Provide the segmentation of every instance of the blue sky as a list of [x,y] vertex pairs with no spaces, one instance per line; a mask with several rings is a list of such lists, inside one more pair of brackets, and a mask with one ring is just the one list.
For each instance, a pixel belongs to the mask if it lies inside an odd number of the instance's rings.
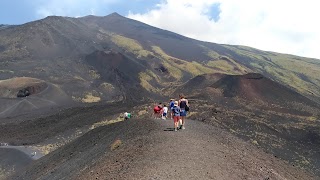
[[22,24],[31,21],[44,18],[49,15],[79,17],[89,15],[105,16],[111,13],[116,12],[129,18],[133,19],[192,38],[204,41],[219,43],[223,44],[244,45],[264,50],[298,55],[307,57],[320,58],[319,43],[320,45],[320,25],[317,20],[320,15],[318,2],[313,0],[258,0],[243,0],[239,1],[233,0],[0,0],[0,24]]
[[133,0],[129,1],[123,0],[2,0],[0,8],[0,24],[21,24],[43,18],[49,15],[72,16],[74,17],[79,16],[84,16],[92,14],[99,16],[104,16],[114,12],[116,12],[124,16],[126,16],[129,12],[136,13],[144,13],[151,9],[155,8],[156,4],[160,3],[160,0]]

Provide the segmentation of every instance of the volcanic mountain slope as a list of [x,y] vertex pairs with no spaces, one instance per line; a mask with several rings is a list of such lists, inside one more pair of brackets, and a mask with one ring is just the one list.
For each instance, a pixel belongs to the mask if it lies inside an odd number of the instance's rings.
[[[294,108],[293,110],[299,111],[304,105],[309,107],[309,111],[311,114],[316,113],[315,109],[311,108],[319,108],[319,104],[315,102],[279,83],[271,80],[258,73],[251,73],[243,75],[233,75],[221,74],[217,73],[215,74],[208,74],[200,75],[190,80],[182,86],[177,88],[173,94],[176,96],[179,92],[186,94],[195,98],[205,99],[210,98],[213,100],[216,98],[218,99],[222,97],[225,98],[235,98],[233,99],[241,98],[242,100],[254,103],[263,103],[267,105],[271,105],[276,107],[287,108],[299,107],[300,104],[300,109]],[[307,111],[308,107],[301,110]],[[206,95],[206,97],[200,97]]]
[[[189,97],[198,98],[192,102],[191,117],[225,128],[237,135],[294,164],[308,169],[318,174],[320,169],[318,153],[319,134],[316,130],[319,126],[318,113],[320,108],[309,100],[292,91],[292,89],[315,101],[319,100],[320,79],[320,60],[262,51],[248,47],[223,45],[198,41],[125,18],[117,14],[113,14],[103,17],[88,16],[80,18],[61,17],[53,16],[40,20],[17,26],[11,26],[0,29],[0,79],[12,83],[15,77],[26,77],[53,88],[52,92],[43,90],[21,99],[13,96],[20,92],[34,86],[33,81],[20,82],[18,88],[10,87],[10,83],[1,84],[0,113],[5,115],[0,120],[0,142],[7,142],[13,145],[48,145],[67,134],[81,131],[85,132],[96,123],[104,124],[106,116],[122,113],[144,101],[159,99],[163,96],[183,92]],[[103,103],[88,107],[78,107],[43,115],[36,118],[27,118],[17,115],[18,110],[29,111],[37,110],[32,105],[37,105],[41,102],[35,100],[40,98],[51,101],[51,97],[59,97],[66,101],[56,102],[58,106],[64,106],[69,103]],[[70,152],[71,158],[75,151],[83,153],[98,152],[85,145],[72,150],[74,144],[57,150],[57,152]],[[41,176],[49,177],[48,171],[38,171],[39,165],[48,161],[36,161],[34,171],[26,171],[26,177]],[[66,161],[65,156],[57,158],[58,163],[43,168],[58,168],[60,162],[65,168],[73,164]],[[87,157],[86,161],[93,161],[101,154],[101,149],[94,158]],[[55,159],[56,154],[48,155],[43,159]],[[80,171],[86,162],[73,167]],[[62,177],[64,172],[59,169],[57,177]],[[259,73],[264,76],[254,74],[239,76],[251,72]],[[47,104],[42,104],[45,109],[52,108]],[[80,159],[73,159],[72,162],[80,162]],[[15,109],[15,105],[22,105]],[[89,141],[96,141],[95,137]],[[107,101],[108,105],[103,105]]]
[[320,135],[319,131],[320,125],[319,119],[320,115],[320,106],[316,103],[284,86],[259,74],[234,75],[214,74],[208,74],[195,77],[182,86],[177,89],[173,96],[182,93],[186,93],[190,99],[191,109],[191,118],[197,119],[223,128],[242,138],[251,142],[282,159],[289,161],[295,165],[310,169],[319,175],[319,163],[316,159],[320,158],[318,152],[320,140]]
[[[20,168],[32,163],[29,157],[33,157],[31,152],[37,152],[38,157],[49,154],[51,152],[69,143],[88,131],[97,127],[122,120],[124,118],[119,118],[119,114],[132,109],[133,105],[139,106],[139,103],[132,104],[128,102],[125,104],[121,102],[114,102],[116,103],[101,104],[88,107],[75,107],[63,110],[59,110],[57,114],[52,112],[39,116],[36,118],[17,118],[19,117],[1,119],[0,128],[0,156],[8,156],[0,162],[0,179],[14,172],[20,172]],[[16,149],[22,150],[25,153],[21,153],[16,152]],[[18,159],[17,156],[25,158]],[[24,159],[30,160],[25,162]]]
[[[79,102],[116,101],[125,98],[123,90],[127,88],[108,80],[120,73],[128,75],[123,79],[131,79],[133,86],[156,94],[163,94],[162,89],[173,84],[178,85],[200,74],[211,73],[244,74],[248,72],[258,72],[293,89],[313,99],[319,100],[319,77],[315,74],[319,74],[320,64],[318,60],[257,50],[249,47],[223,45],[198,41],[132,20],[114,13],[104,17],[89,16],[78,18],[52,16],[44,19],[17,26],[13,26],[0,30],[0,78],[4,79],[22,76],[37,78],[60,86],[70,97]],[[87,61],[87,57],[96,52],[111,52],[115,54],[120,54],[129,61],[131,71],[116,67],[116,74],[108,73],[109,77],[101,76],[101,71]],[[110,89],[115,91],[109,94]],[[145,94],[144,90],[140,94]],[[121,92],[117,93],[120,88]]]
[[269,155],[257,149],[253,146],[238,139],[220,129],[209,126],[197,121],[189,121],[186,131],[176,132],[172,131],[172,122],[168,121],[149,119],[130,119],[130,120],[94,129],[68,145],[55,151],[33,163],[23,171],[11,177],[11,179],[213,179],[310,179],[314,179],[315,177],[303,171]]
[[0,110],[0,118],[7,117],[14,115],[16,116],[24,114],[25,115],[32,111],[36,114],[40,112],[46,112],[58,107],[59,104],[70,104],[71,99],[58,87],[54,85],[38,79],[23,77],[18,78],[14,78],[5,80],[0,80],[0,87],[1,91],[0,96],[1,103]]

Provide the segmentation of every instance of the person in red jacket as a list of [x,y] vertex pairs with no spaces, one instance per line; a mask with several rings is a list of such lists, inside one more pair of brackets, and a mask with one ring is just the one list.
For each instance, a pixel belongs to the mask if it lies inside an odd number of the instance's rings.
[[161,118],[162,107],[162,103],[159,103],[159,104],[155,106],[153,110],[154,110],[154,117],[155,119],[160,118]]

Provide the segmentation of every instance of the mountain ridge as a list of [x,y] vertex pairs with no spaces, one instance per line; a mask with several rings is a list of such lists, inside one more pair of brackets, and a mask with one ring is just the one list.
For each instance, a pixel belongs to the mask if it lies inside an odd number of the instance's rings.
[[[149,70],[131,75],[138,77],[137,83],[151,93],[162,94],[158,87],[167,87],[171,82],[175,84],[182,84],[191,78],[198,75],[211,73],[244,74],[252,72],[259,73],[292,89],[315,101],[320,102],[320,80],[315,74],[320,73],[320,63],[313,59],[308,59],[295,56],[263,51],[243,46],[233,46],[200,41],[188,38],[181,35],[145,24],[138,21],[129,19],[116,13],[105,16],[88,16],[77,18],[57,16],[52,16],[22,25],[0,31],[0,59],[1,57],[0,68],[4,73],[0,74],[1,79],[11,78],[15,76],[30,76],[54,83],[53,78],[64,81],[68,79],[79,86],[84,86],[78,79],[83,79],[87,82],[99,80],[99,76],[89,78],[84,72],[96,72],[95,68],[87,64],[85,57],[95,51],[110,51],[119,52],[133,61],[138,62],[139,66],[145,67]],[[47,72],[46,74],[38,71],[25,72],[18,72],[14,69],[22,69],[27,63],[29,67],[38,62],[40,67],[34,67],[30,69],[41,69]],[[87,92],[79,91],[74,93],[68,94],[76,99],[83,98]],[[103,90],[94,88],[93,94],[105,94]],[[102,95],[101,100],[110,98]],[[63,84],[61,84],[63,90],[68,91]],[[159,68],[166,71],[159,73]],[[58,74],[55,67],[60,69]]]

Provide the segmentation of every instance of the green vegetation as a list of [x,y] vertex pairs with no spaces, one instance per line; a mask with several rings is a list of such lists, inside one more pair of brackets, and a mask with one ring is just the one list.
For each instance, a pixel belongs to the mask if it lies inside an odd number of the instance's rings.
[[184,63],[185,64],[180,65],[180,67],[185,69],[194,76],[200,75],[203,74],[215,73],[217,71],[214,71],[214,70],[199,63],[194,61],[190,62],[192,63],[188,62]]
[[252,144],[257,145],[258,147],[259,144],[257,140],[251,140]]
[[[320,91],[317,91],[320,87],[320,63],[315,60],[289,55],[276,53],[266,52],[256,49],[244,46],[236,46],[222,45],[222,46],[231,50],[245,59],[244,65],[237,62],[240,60],[234,60],[231,55],[223,56],[216,52],[202,45],[200,45],[208,56],[213,59],[205,64],[193,61],[191,62],[185,60],[170,56],[159,47],[155,45],[151,47],[153,52],[144,49],[142,45],[136,40],[112,33],[104,32],[100,32],[104,35],[110,37],[112,42],[137,56],[137,58],[147,58],[151,56],[155,56],[160,59],[162,64],[168,71],[168,77],[173,77],[177,82],[181,81],[185,73],[187,73],[194,77],[198,75],[209,73],[245,74],[252,71],[270,75],[273,80],[281,82],[291,87],[304,94],[311,94],[315,96],[320,96]],[[151,81],[155,81],[161,84],[161,79],[151,71],[146,72],[141,72],[139,76],[142,86],[149,91],[157,91],[160,89],[153,87]],[[100,77],[91,72],[91,77],[95,79]],[[250,65],[252,69],[245,67],[246,65]]]
[[235,75],[240,74],[245,74],[246,72],[250,72],[250,70],[229,57],[225,56],[214,57],[218,60],[207,61],[207,66],[212,67],[218,69],[220,73],[235,74]]
[[140,72],[139,74],[140,84],[142,87],[148,91],[151,91],[156,92],[158,89],[152,86],[149,82],[150,81],[154,79],[148,72]]
[[108,120],[108,119],[100,121],[95,123],[89,128],[90,130],[94,129],[98,127],[104,126],[116,123],[123,121],[124,121],[124,118],[120,116],[119,115],[116,119]]
[[76,80],[83,81],[87,81],[85,79],[77,75],[76,74],[73,78]]
[[166,82],[162,82],[159,76],[157,76],[154,72],[150,70],[146,70],[145,72],[141,72],[139,73],[140,85],[146,89],[147,90],[153,92],[158,92],[162,89],[154,87],[151,83],[156,83],[162,85],[166,84]]
[[99,96],[95,96],[94,94],[98,94],[94,91],[92,92],[87,92],[85,95],[85,97],[81,99],[82,102],[87,103],[91,103],[100,102],[101,98]]
[[144,49],[136,40],[132,39],[119,35],[114,35],[111,37],[111,41],[120,47],[121,47],[134,54],[137,55],[138,58],[151,56],[155,55],[152,52],[145,50]]
[[316,96],[320,97],[320,75],[320,61],[317,60],[290,55],[277,53],[266,52],[252,48],[247,47],[243,46],[233,46],[223,45],[227,48],[246,59],[247,63],[255,68],[254,70],[261,73],[266,73],[270,75],[272,79],[283,83],[295,89],[303,94],[307,94]]
[[195,76],[208,73],[212,73],[217,72],[213,69],[205,66],[204,65],[194,61],[190,62],[170,56],[164,52],[161,48],[156,46],[152,46],[153,51],[160,56],[163,61],[164,66],[168,69],[170,75],[179,81],[182,78],[183,74],[182,72],[186,72],[192,75],[193,76]]
[[158,55],[160,55],[160,59],[162,59],[162,63],[165,68],[168,69],[169,75],[173,77],[177,80],[180,81],[183,76],[183,75],[182,71],[173,64],[170,60],[171,59],[173,59],[163,51],[160,47],[156,46],[152,46],[152,50]]
[[168,60],[172,57],[168,55],[159,47],[157,46],[152,46],[152,50],[159,55],[164,59]]
[[218,59],[220,56],[217,52],[213,51],[210,50],[207,54],[208,56],[214,59]]
[[99,87],[106,91],[110,93],[111,92],[116,88],[112,85],[112,84],[104,82],[105,83],[100,84],[100,86]]
[[168,69],[169,75],[173,77],[177,80],[178,80],[178,81],[182,79],[183,75],[182,71],[178,68],[174,66],[166,60],[163,60],[162,63],[165,68]]
[[[168,71],[168,76],[171,77],[175,78],[178,82],[181,81],[185,73],[192,74],[190,75],[195,76],[208,73],[213,73],[217,72],[213,69],[209,67],[207,67],[197,62],[193,61],[191,62],[173,57],[165,53],[160,47],[156,46],[152,46],[152,50],[156,54],[154,55],[160,59],[162,64]],[[151,85],[151,81],[158,82],[156,83],[165,85],[165,82],[162,82],[160,78],[156,74],[149,70],[145,71],[147,72],[141,72],[139,73],[140,85],[146,89],[146,90],[156,92],[160,90]]]
[[0,73],[7,73],[14,74],[14,71],[8,70],[0,70]]
[[100,77],[100,75],[97,71],[93,70],[89,70],[89,74],[92,79],[99,79]]
[[214,59],[214,60],[219,59],[220,55],[220,54],[203,45],[198,45],[202,48],[203,48],[208,57],[210,57]]
[[123,142],[119,139],[118,139],[114,141],[111,146],[111,150],[113,151],[120,147],[122,143]]
[[[216,60],[214,61],[209,61],[207,62],[207,66],[219,69],[218,71],[219,73],[236,74],[244,74],[242,73],[237,70],[235,70],[235,67],[238,67],[233,64],[225,60]],[[240,66],[240,65],[238,66],[242,69],[245,69]]]
[[234,74],[244,74],[251,71],[250,70],[250,69],[240,64],[231,58],[227,56],[220,55],[220,54],[204,46],[200,46],[203,48],[204,48],[207,53],[207,56],[211,57],[213,59],[210,61],[208,61],[206,65],[212,68],[218,69],[217,70],[217,72],[221,73]]

